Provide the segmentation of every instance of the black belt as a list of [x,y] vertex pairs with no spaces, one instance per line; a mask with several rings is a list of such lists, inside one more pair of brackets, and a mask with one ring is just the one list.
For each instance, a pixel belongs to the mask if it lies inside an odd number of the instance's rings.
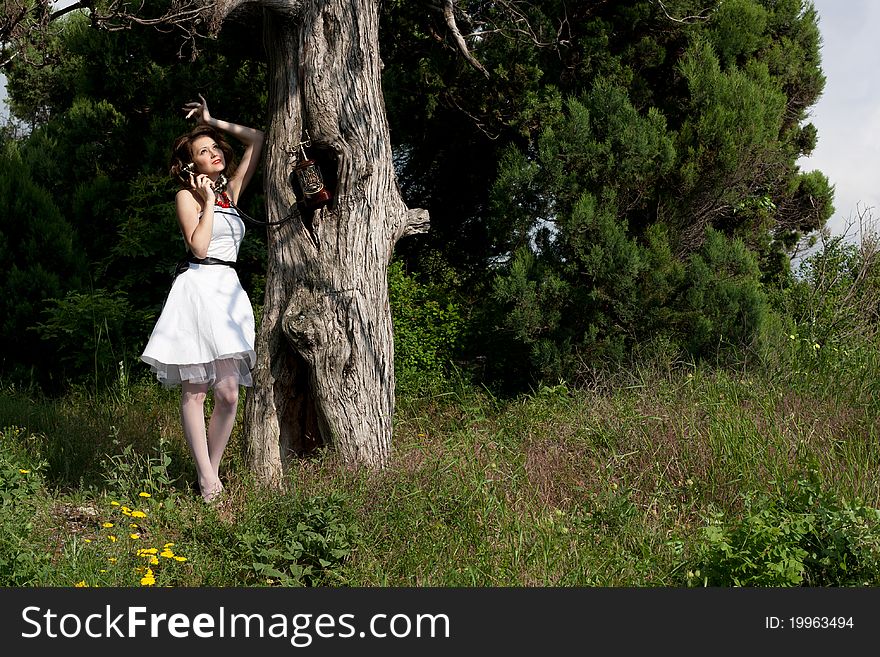
[[212,257],[198,258],[191,254],[190,254],[178,263],[175,269],[174,276],[175,277],[187,270],[189,268],[189,264],[208,265],[218,265],[227,266],[236,269],[237,263],[233,261],[227,261]]

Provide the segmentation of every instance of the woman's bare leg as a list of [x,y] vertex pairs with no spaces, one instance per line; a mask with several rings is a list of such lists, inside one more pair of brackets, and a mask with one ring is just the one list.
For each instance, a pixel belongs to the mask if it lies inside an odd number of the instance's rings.
[[184,381],[182,385],[181,406],[181,418],[184,434],[195,462],[200,490],[204,500],[209,502],[222,488],[216,472],[212,465],[207,443],[204,412],[204,403],[208,388],[208,384],[195,384]]
[[213,393],[214,406],[207,430],[207,445],[209,458],[214,477],[219,481],[219,469],[221,460],[231,434],[237,414],[239,390],[239,382],[236,374],[225,375],[216,382]]

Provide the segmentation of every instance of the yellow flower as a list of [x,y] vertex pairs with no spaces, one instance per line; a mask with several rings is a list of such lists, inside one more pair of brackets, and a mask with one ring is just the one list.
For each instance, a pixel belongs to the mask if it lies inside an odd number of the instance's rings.
[[175,545],[176,544],[172,542],[168,542],[163,545],[163,548],[169,548]]
[[149,560],[149,563],[152,565],[158,565],[159,562],[158,557],[154,556],[151,556]]
[[111,501],[110,504],[114,506],[120,506],[119,502],[115,501]]
[[151,496],[151,494],[147,492],[141,492],[140,491],[139,496],[145,498],[150,498]]
[[84,540],[85,543],[90,543],[91,541],[92,540],[87,538],[85,539]]
[[146,571],[145,575],[141,578],[140,582],[142,586],[151,586],[155,584],[155,578],[152,569],[148,568]]
[[112,542],[116,542],[117,541],[117,537],[114,535],[108,535],[108,539]]
[[184,562],[188,560],[186,557],[180,556],[174,556],[173,559],[179,562]]
[[146,513],[136,510],[137,511],[132,511],[130,515],[133,517],[138,518],[144,518],[146,517]]
[[30,472],[30,470],[26,469],[19,469],[19,472],[22,474],[29,474]]
[[115,563],[117,562],[117,558],[113,557],[108,557],[108,561],[111,563]]
[[166,549],[161,552],[159,556],[167,558],[172,558],[175,556],[173,552],[168,549]]
[[140,538],[140,534],[136,533],[131,533],[130,536],[131,539],[136,540]]
[[146,548],[138,549],[136,553],[137,556],[143,556],[154,555],[159,551],[155,548]]
[[110,522],[104,522],[103,524],[102,522],[102,527],[106,528],[110,528],[114,526],[114,523]]
[[88,587],[87,582],[86,584],[85,580],[81,580],[83,581],[78,582],[73,586],[77,587]]
[[137,523],[130,523],[129,527],[135,529],[136,529],[139,527]]

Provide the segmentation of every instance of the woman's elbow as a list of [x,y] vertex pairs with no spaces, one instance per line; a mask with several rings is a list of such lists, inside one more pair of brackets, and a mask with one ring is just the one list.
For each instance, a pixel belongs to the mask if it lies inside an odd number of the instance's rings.
[[199,259],[207,257],[208,244],[203,245],[190,242],[189,245],[189,250],[192,255]]

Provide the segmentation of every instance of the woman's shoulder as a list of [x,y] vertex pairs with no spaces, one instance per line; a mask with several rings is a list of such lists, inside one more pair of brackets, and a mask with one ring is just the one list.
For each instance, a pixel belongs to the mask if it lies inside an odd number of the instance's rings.
[[175,204],[179,212],[184,211],[188,214],[191,212],[197,215],[201,213],[203,209],[201,200],[193,190],[185,189],[179,189],[175,196]]
[[194,200],[197,200],[197,196],[193,189],[181,188],[176,191],[175,197],[176,199],[187,198]]
[[175,200],[178,204],[182,203],[201,208],[201,202],[199,196],[193,190],[182,188],[177,191],[175,195]]

